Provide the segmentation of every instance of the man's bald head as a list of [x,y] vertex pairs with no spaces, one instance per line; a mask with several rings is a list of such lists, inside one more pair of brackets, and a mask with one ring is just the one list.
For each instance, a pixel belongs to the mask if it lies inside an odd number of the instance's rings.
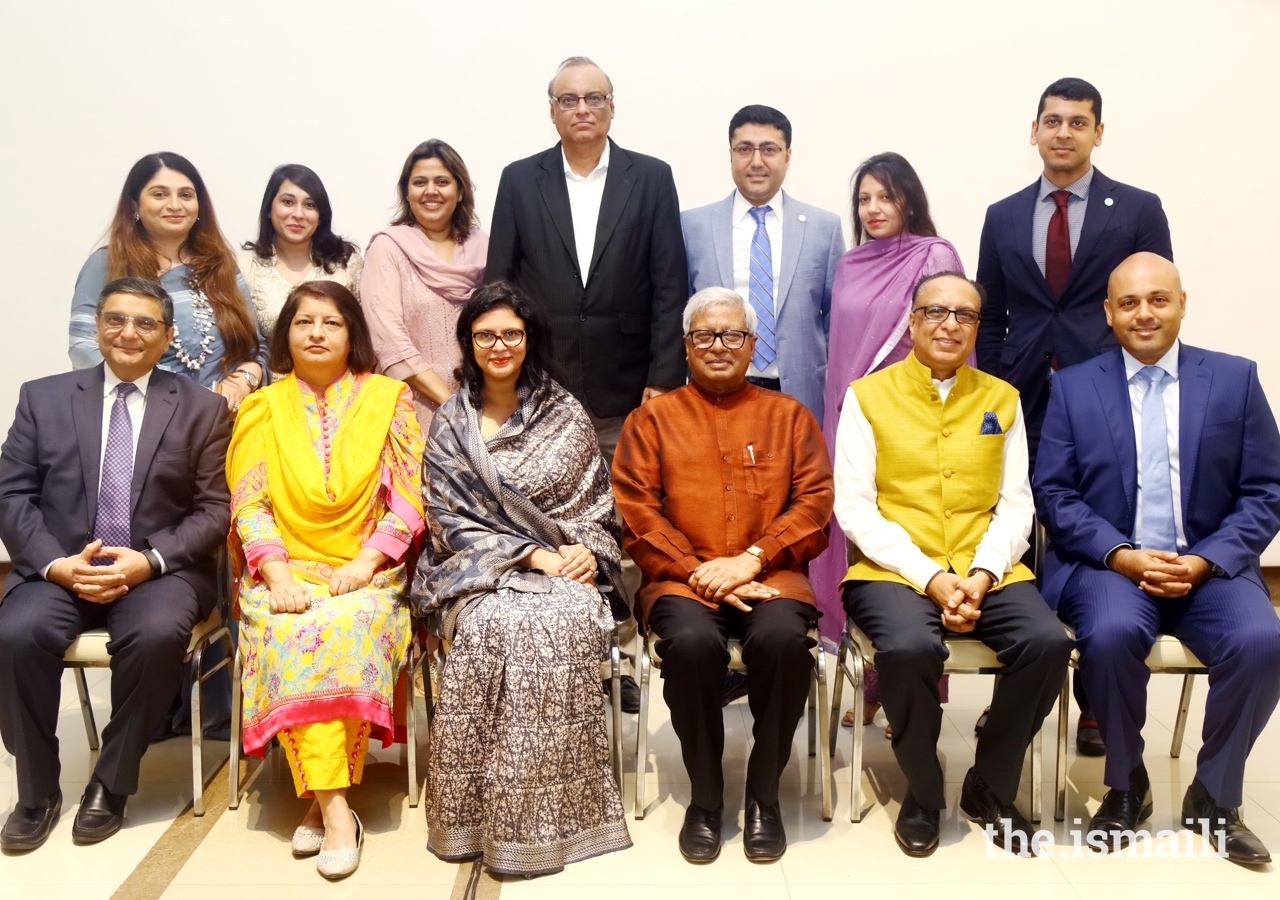
[[1185,295],[1177,267],[1170,261],[1154,253],[1140,252],[1125,259],[1110,275],[1104,307],[1108,323],[1123,347],[1138,360],[1148,365],[1154,364],[1172,347],[1177,339],[1185,312]]

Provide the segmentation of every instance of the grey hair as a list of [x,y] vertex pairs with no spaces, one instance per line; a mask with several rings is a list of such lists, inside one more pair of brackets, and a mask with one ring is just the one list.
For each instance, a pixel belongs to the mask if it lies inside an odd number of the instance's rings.
[[758,322],[757,315],[753,307],[743,299],[741,295],[732,290],[722,287],[709,287],[695,293],[688,301],[682,315],[682,323],[683,333],[688,334],[694,319],[704,310],[715,307],[735,307],[742,309],[747,332],[755,336]]
[[161,305],[163,325],[167,328],[172,327],[174,320],[174,306],[172,298],[162,286],[154,280],[138,277],[124,277],[112,281],[106,284],[100,293],[97,301],[96,314],[100,316],[108,298],[118,292],[153,299]]
[[580,66],[592,66],[600,70],[608,85],[608,92],[613,93],[614,88],[611,80],[601,67],[590,58],[583,56],[573,56],[560,63],[548,85],[548,98],[555,99],[554,86],[560,74],[569,68]]

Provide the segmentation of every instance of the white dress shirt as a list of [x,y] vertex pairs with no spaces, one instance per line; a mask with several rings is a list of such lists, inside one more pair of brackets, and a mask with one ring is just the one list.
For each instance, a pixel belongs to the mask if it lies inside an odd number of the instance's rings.
[[[745,300],[749,300],[750,276],[750,255],[752,239],[757,229],[756,221],[750,212],[753,207],[739,192],[735,192],[732,215],[733,231],[732,235],[733,257],[733,289]],[[772,207],[765,217],[765,229],[769,239],[774,291],[772,306],[776,322],[778,306],[777,294],[780,285],[783,230],[783,194],[780,189],[773,197],[759,205]],[[779,378],[779,368],[776,355],[775,360],[762,371],[751,365],[748,372],[750,376],[769,378]]]
[[[1175,340],[1174,345],[1154,364],[1167,372],[1171,380],[1164,385],[1162,398],[1165,409],[1176,543],[1178,552],[1185,552],[1188,546],[1184,529],[1181,502],[1179,439],[1180,387],[1178,364],[1180,341]],[[1132,537],[1135,546],[1141,547],[1142,511],[1142,405],[1148,386],[1147,380],[1137,374],[1146,366],[1122,348],[1135,437],[1137,482],[1135,526]]]
[[[921,592],[942,568],[915,545],[905,528],[885,518],[877,505],[876,470],[876,446],[873,429],[862,411],[852,388],[848,388],[838,425],[835,452],[835,515],[843,531],[865,557],[887,570],[903,577]],[[1028,455],[1024,420],[1020,405],[1004,439],[999,497],[987,529],[975,552],[971,568],[985,570],[1002,580],[1029,547],[1028,538],[1035,511],[1028,474]],[[944,404],[955,381],[955,376],[944,381],[932,380]],[[955,573],[964,578],[970,573]]]
[[604,150],[596,167],[587,176],[581,176],[573,171],[562,148],[562,156],[573,226],[580,278],[585,287],[594,250],[599,215],[610,157],[610,143],[606,140]]

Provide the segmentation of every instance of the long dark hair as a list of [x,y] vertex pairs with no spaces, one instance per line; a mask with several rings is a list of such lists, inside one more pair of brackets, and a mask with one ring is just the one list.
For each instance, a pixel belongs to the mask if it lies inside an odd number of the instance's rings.
[[851,182],[852,204],[852,223],[855,247],[870,238],[865,234],[858,212],[858,196],[863,178],[868,174],[881,183],[899,209],[902,220],[904,232],[915,235],[933,237],[938,235],[930,215],[927,197],[916,171],[902,155],[892,152],[885,152],[868,158],[860,165]]
[[517,382],[518,386],[538,387],[555,377],[551,356],[549,327],[543,313],[521,292],[510,282],[498,281],[480,286],[461,309],[456,329],[456,336],[461,352],[461,363],[454,373],[454,377],[466,391],[474,407],[480,410],[484,376],[476,360],[471,328],[477,319],[495,308],[508,308],[523,321],[525,333],[525,356]]
[[416,224],[408,199],[408,185],[415,163],[425,159],[438,159],[456,183],[458,191],[458,201],[450,222],[451,237],[458,243],[463,243],[477,223],[475,211],[475,191],[467,169],[460,155],[449,144],[437,139],[430,139],[418,145],[406,159],[397,183],[398,202],[396,215],[391,224],[412,226]]
[[287,375],[294,367],[289,342],[289,333],[301,299],[311,297],[332,302],[345,322],[348,334],[348,351],[347,366],[354,374],[366,374],[376,371],[377,362],[369,330],[359,303],[349,289],[336,282],[325,279],[301,283],[291,291],[282,307],[270,337],[268,365],[273,372]]
[[232,250],[219,228],[215,211],[202,177],[191,162],[176,153],[160,152],[145,156],[134,164],[127,175],[108,234],[107,251],[107,281],[129,276],[156,280],[161,258],[137,214],[141,192],[163,167],[178,172],[190,180],[196,191],[198,207],[197,218],[183,244],[189,258],[190,283],[208,299],[217,328],[225,347],[223,370],[228,372],[253,359],[259,349],[256,325],[236,281],[238,270]]
[[332,207],[326,190],[319,176],[311,168],[298,164],[285,164],[276,168],[270,177],[260,207],[258,237],[256,241],[247,241],[242,245],[244,250],[252,250],[260,259],[267,260],[273,256],[276,233],[270,217],[275,199],[285,181],[289,181],[308,194],[315,204],[318,215],[318,223],[310,242],[310,255],[313,263],[330,275],[340,266],[345,266],[358,247],[332,232]]

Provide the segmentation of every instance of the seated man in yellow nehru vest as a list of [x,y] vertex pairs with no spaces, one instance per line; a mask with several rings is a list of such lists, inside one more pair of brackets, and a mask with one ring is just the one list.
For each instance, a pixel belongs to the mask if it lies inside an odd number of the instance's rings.
[[896,842],[908,856],[928,856],[937,846],[947,787],[936,749],[942,718],[937,685],[947,654],[944,633],[970,634],[994,649],[1005,667],[960,796],[961,810],[988,828],[995,842],[1014,853],[1031,851],[1031,826],[1014,805],[1025,750],[1053,705],[1064,679],[1071,643],[1033,584],[1033,574],[1018,561],[1026,550],[1033,519],[1025,429],[1017,392],[1010,385],[965,364],[974,347],[983,296],[979,286],[958,274],[939,274],[922,280],[915,292],[908,324],[915,348],[906,359],[854,382],[845,395],[835,451],[836,517],[858,552],[844,582],[844,609],[875,644],[883,707],[893,730],[893,750],[909,784],[895,827]]

